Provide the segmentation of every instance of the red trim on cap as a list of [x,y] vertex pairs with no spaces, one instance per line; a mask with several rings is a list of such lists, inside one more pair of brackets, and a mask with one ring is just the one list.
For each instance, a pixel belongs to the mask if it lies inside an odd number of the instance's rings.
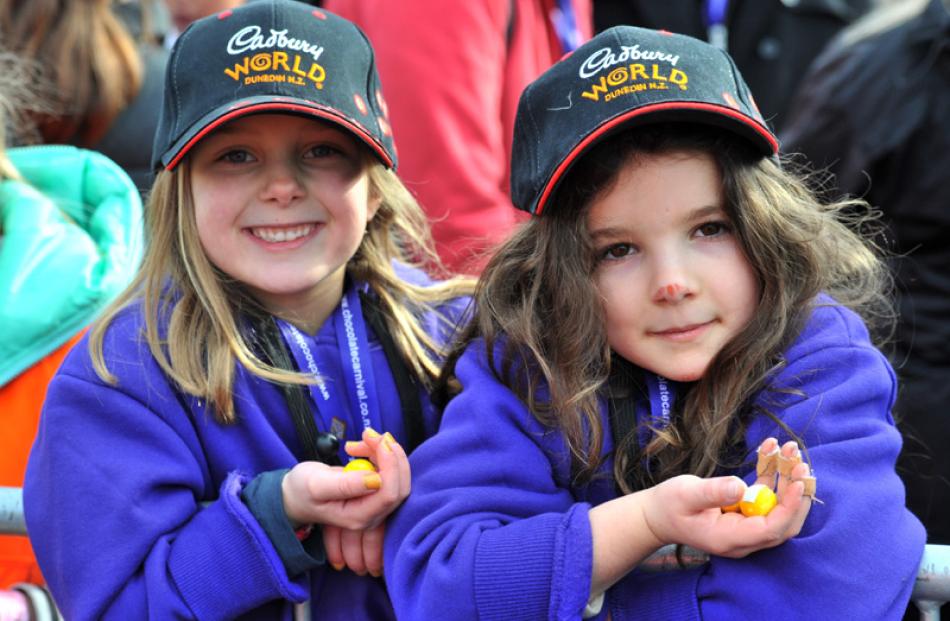
[[223,20],[229,17],[233,14],[233,10],[225,10],[218,14],[217,17],[219,20]]
[[312,15],[318,18],[318,19],[325,20],[327,19],[327,15],[321,11],[316,9],[312,11]]
[[180,148],[174,157],[166,166],[166,170],[172,170],[195,144],[210,132],[227,122],[254,112],[273,110],[299,112],[328,120],[349,130],[354,133],[361,139],[381,158],[388,168],[392,168],[393,164],[392,160],[384,148],[375,141],[369,133],[354,122],[347,119],[332,111],[319,109],[292,103],[276,102],[267,102],[233,110],[228,112],[214,120],[198,132]]
[[727,107],[697,102],[666,102],[642,107],[610,120],[599,127],[571,150],[569,154],[561,161],[546,184],[533,215],[541,215],[550,194],[560,178],[580,153],[584,151],[591,143],[616,126],[632,118],[648,113],[666,110],[702,110],[725,116],[731,117],[750,127],[770,144],[773,153],[778,153],[779,145],[776,138],[744,114]]

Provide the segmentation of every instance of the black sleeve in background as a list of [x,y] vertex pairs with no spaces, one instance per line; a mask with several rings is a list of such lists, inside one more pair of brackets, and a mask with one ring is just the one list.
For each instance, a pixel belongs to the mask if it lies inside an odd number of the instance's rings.
[[784,129],[779,134],[782,153],[788,154],[803,154],[811,169],[829,170],[835,177],[838,192],[862,196],[867,189],[867,178],[864,172],[870,165],[870,153],[864,147],[864,140],[856,132],[853,120],[860,106],[872,105],[866,99],[862,102],[859,95],[861,81],[855,64],[861,62],[861,55],[850,49],[835,49],[820,57],[802,81],[802,86],[790,106]]

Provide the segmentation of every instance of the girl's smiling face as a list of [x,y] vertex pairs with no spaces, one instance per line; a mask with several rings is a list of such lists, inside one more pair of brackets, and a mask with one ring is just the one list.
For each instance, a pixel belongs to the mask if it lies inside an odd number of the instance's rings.
[[236,118],[204,138],[191,153],[191,185],[198,234],[202,247],[212,263],[227,275],[245,284],[270,312],[286,318],[299,317],[322,322],[340,298],[347,261],[356,253],[368,224],[380,202],[372,197],[361,145],[346,132],[322,121],[287,114],[262,114]]
[[699,380],[718,351],[747,325],[756,309],[760,290],[756,275],[744,253],[724,209],[724,198],[719,169],[711,156],[696,151],[659,154],[639,154],[625,164],[611,187],[593,199],[586,220],[596,255],[595,284],[601,296],[606,316],[608,342],[614,351],[636,365],[673,380],[690,381]]

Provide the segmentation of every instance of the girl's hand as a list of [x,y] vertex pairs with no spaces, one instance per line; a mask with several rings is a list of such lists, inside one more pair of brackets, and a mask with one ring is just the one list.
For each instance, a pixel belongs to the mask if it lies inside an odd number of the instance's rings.
[[385,530],[385,521],[372,528],[365,530],[350,530],[326,525],[322,527],[323,540],[328,562],[338,571],[346,567],[361,576],[367,573],[375,577],[381,577],[383,565],[383,542]]
[[[723,513],[720,507],[733,504],[741,500],[746,484],[736,477],[723,477],[706,479],[685,475],[668,480],[648,490],[654,498],[644,504],[644,518],[649,529],[661,544],[675,543],[688,545],[715,555],[738,558],[759,550],[777,546],[799,533],[810,509],[811,499],[803,495],[804,487],[802,480],[809,475],[808,464],[800,463],[792,469],[789,476],[780,476],[776,490],[779,503],[765,516],[745,516],[739,513]],[[781,455],[790,460],[800,454],[796,442],[788,442],[781,449]],[[755,482],[774,489],[776,473],[762,473]],[[777,447],[776,439],[768,438],[759,449],[763,453],[774,451]]]
[[286,514],[294,525],[315,524],[357,531],[372,529],[379,525],[408,495],[410,488],[410,474],[407,456],[402,448],[390,434],[381,435],[370,429],[363,431],[362,441],[347,443],[346,450],[351,455],[369,459],[377,468],[378,472],[360,471],[344,472],[342,467],[332,467],[319,462],[301,462],[287,473],[282,482],[283,503]]

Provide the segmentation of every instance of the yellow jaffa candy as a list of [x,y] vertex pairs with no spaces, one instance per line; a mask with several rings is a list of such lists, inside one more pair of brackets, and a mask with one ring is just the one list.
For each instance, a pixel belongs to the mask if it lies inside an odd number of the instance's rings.
[[739,503],[739,509],[744,516],[763,516],[768,514],[777,504],[777,499],[775,494],[767,485],[757,484],[748,487]]
[[373,463],[366,459],[360,458],[356,458],[350,460],[344,467],[344,472],[359,471],[365,471],[376,472],[377,470]]

